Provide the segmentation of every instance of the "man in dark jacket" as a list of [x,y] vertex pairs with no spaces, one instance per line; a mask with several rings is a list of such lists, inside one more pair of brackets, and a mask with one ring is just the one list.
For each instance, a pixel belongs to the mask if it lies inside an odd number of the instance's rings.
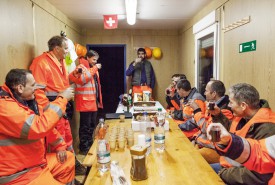
[[[194,141],[196,148],[199,148],[199,151],[204,158],[205,158],[208,163],[215,163],[219,162],[220,155],[215,151],[215,148],[212,142],[207,139],[206,132],[207,127],[213,122],[211,115],[208,110],[203,114],[200,109],[196,103],[190,103],[190,105],[194,110],[194,118],[196,122],[196,123],[200,128],[200,130],[195,134]],[[216,80],[212,80],[207,83],[207,84],[205,88],[205,94],[204,92],[207,102],[207,109],[210,109],[210,103],[208,102],[212,102],[217,106],[218,106],[226,117],[231,120],[233,118],[233,114],[228,106],[229,101],[229,97],[225,94],[226,89],[222,81]]]
[[192,99],[196,102],[203,112],[205,112],[205,107],[204,103],[205,99],[197,90],[195,87],[191,88],[191,85],[189,81],[185,79],[181,80],[179,80],[176,86],[177,88],[177,92],[178,94],[183,100],[181,104],[182,104],[180,110],[176,110],[171,114],[172,118],[177,119],[175,120],[180,120],[184,121],[189,118],[188,115],[185,114],[182,106],[184,105],[188,105],[188,101]]
[[152,91],[155,85],[155,76],[153,68],[151,64],[147,59],[146,61],[146,52],[144,48],[139,48],[137,51],[138,58],[137,58],[131,63],[126,71],[126,76],[132,77],[131,79],[131,83],[133,90],[133,94],[136,93],[141,93],[144,91],[150,91],[152,94]]

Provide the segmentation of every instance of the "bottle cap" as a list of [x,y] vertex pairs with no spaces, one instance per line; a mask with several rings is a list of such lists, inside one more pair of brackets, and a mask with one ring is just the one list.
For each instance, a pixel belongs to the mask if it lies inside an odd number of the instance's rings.
[[140,156],[145,155],[147,151],[147,147],[145,146],[143,146],[135,145],[131,147],[130,150],[131,155],[136,155]]

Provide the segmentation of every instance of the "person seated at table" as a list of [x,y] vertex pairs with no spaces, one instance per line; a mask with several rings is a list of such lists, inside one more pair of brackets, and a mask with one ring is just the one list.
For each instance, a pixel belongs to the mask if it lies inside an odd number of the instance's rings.
[[45,138],[54,128],[58,122],[65,113],[66,105],[69,100],[73,98],[74,92],[73,88],[68,88],[58,94],[57,98],[53,101],[38,114],[36,113],[38,109],[32,111],[35,99],[34,93],[35,89],[40,88],[36,83],[34,78],[30,71],[23,69],[11,69],[6,76],[5,83],[0,89],[0,135],[1,139],[0,152],[0,184],[49,184],[53,185],[69,183],[73,181],[75,174],[75,169],[74,165],[75,161],[74,155],[70,152],[66,151],[60,151],[56,153],[46,153],[45,146],[46,139]]
[[[194,101],[190,101],[190,106],[193,108],[194,112],[194,118],[196,122],[200,129],[194,136],[194,140],[193,143],[195,143],[196,148],[198,148],[200,153],[205,159],[208,163],[215,163],[219,162],[219,155],[215,150],[215,148],[213,144],[207,139],[206,132],[208,125],[216,121],[212,119],[211,115],[207,109],[204,115],[202,113],[199,107]],[[222,81],[216,80],[212,80],[207,83],[204,94],[206,98],[207,102],[205,102],[208,110],[210,107],[208,102],[210,101],[216,104],[212,105],[214,106],[215,105],[219,107],[223,113],[228,119],[232,119],[233,115],[229,107],[228,108],[229,99],[228,95],[224,95],[226,90],[224,85]]]
[[183,74],[175,74],[173,75],[172,76],[172,83],[166,88],[165,93],[166,97],[167,109],[172,111],[175,110],[179,110],[180,108],[180,101],[181,97],[178,94],[176,90],[176,85],[178,81],[182,79],[186,79],[186,76]]
[[180,121],[176,123],[178,123],[180,128],[189,139],[191,139],[196,132],[198,131],[197,126],[194,122],[193,119],[193,110],[190,106],[188,102],[192,99],[193,101],[197,103],[203,113],[204,113],[206,108],[204,103],[205,99],[197,90],[195,87],[191,88],[191,84],[188,80],[184,79],[185,80],[179,80],[176,87],[177,87],[177,92],[182,99],[182,104],[181,102],[182,109],[178,111],[176,109],[175,111],[171,113],[172,118],[173,118]]
[[[213,127],[220,130],[219,138],[221,140],[214,145],[216,149],[219,154],[230,158],[234,160],[247,168],[247,169],[256,171],[260,173],[273,173],[273,178],[267,183],[271,185],[275,184],[275,178],[274,174],[275,170],[275,158],[274,154],[275,142],[275,135],[270,136],[265,139],[258,140],[247,138],[247,139],[236,135],[229,132],[226,129],[222,124],[218,123],[212,123],[207,129],[207,136],[210,141],[212,138],[210,133]],[[275,118],[273,114],[273,120]]]
[[[220,110],[216,105],[213,110],[209,110],[216,122],[223,124],[224,126],[229,125],[229,128],[225,128],[230,132],[238,136],[258,140],[266,138],[275,134],[275,120],[274,118],[275,114],[269,106],[267,101],[260,98],[259,94],[255,87],[249,84],[243,83],[239,83],[230,87],[229,92],[229,108],[230,106],[234,116],[231,124],[227,118]],[[219,163],[210,164],[213,169],[217,172],[223,181],[227,184],[267,184],[272,177],[273,173],[265,173],[261,174],[257,172],[249,170],[245,167],[234,161],[228,158],[221,156]]]

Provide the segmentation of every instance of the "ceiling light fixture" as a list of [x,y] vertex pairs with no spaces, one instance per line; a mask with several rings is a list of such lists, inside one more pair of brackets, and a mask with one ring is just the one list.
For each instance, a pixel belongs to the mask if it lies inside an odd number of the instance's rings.
[[127,19],[127,23],[130,25],[134,25],[136,22],[136,18],[137,4],[137,0],[125,0],[126,11]]

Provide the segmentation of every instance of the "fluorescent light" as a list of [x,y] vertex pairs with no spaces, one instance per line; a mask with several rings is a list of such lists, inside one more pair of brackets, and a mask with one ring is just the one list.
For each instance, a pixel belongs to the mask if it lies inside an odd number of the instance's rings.
[[125,0],[126,10],[127,19],[127,23],[130,25],[134,25],[136,22],[136,18],[137,4],[137,0]]

